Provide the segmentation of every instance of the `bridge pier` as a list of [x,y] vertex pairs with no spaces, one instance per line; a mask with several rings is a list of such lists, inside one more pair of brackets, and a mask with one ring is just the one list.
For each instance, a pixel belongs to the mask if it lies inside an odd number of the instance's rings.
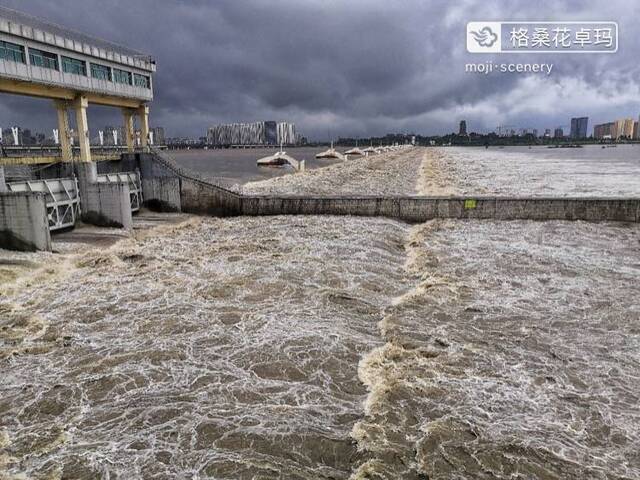
[[0,193],[8,191],[5,178],[5,174],[4,167],[0,165]]

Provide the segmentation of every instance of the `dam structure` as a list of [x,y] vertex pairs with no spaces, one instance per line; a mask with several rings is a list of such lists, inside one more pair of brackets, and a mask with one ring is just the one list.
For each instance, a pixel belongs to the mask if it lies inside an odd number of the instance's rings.
[[[19,159],[13,156],[0,158],[0,243],[22,249],[50,249],[50,231],[70,227],[79,219],[91,224],[132,228],[132,212],[138,208],[141,201],[141,181],[136,171],[99,173],[97,161],[106,158],[93,158],[89,133],[88,105],[93,104],[117,108],[122,112],[127,152],[145,150],[149,144],[149,104],[153,99],[153,75],[157,68],[152,57],[132,49],[90,36],[5,7],[0,7],[0,93],[37,97],[49,101],[57,119],[57,127],[54,131],[57,147],[53,155],[31,156]],[[75,121],[76,139],[71,128],[71,120]],[[135,132],[136,118],[139,124],[139,138]],[[28,169],[32,164],[41,164],[37,169]],[[79,144],[74,149],[74,139]]]
[[[330,215],[386,217],[410,223],[419,223],[434,219],[485,219],[508,220],[578,220],[594,222],[611,221],[640,223],[640,198],[537,197],[463,196],[438,197],[424,196],[293,195],[247,195],[238,190],[217,184],[177,165],[166,153],[150,147],[148,151],[138,151],[122,154],[118,160],[96,162],[97,178],[112,181],[111,185],[121,185],[117,205],[102,205],[103,212],[109,216],[107,220],[98,218],[91,223],[131,228],[132,213],[143,204],[154,211],[181,212],[212,216]],[[44,192],[15,191],[9,194],[0,194],[0,248],[51,250],[50,226],[52,215]],[[85,193],[80,192],[80,205]],[[97,183],[100,187],[110,183]]]
[[[0,93],[37,97],[49,101],[57,117],[57,146],[43,156],[0,157],[0,247],[21,250],[52,250],[51,234],[57,231],[72,228],[79,222],[128,230],[133,229],[133,215],[143,206],[162,211],[177,211],[214,216],[323,215],[384,216],[407,222],[422,222],[437,218],[520,220],[518,219],[640,222],[640,198],[491,197],[483,196],[448,197],[384,196],[249,195],[215,183],[179,166],[163,152],[153,148],[149,129],[149,105],[153,98],[153,76],[157,68],[151,56],[8,9],[0,6]],[[121,109],[126,139],[126,151],[107,158],[94,156],[90,142],[87,109],[91,103]],[[294,136],[293,126],[257,125],[240,128],[249,136],[240,140],[254,142],[268,132],[274,139]],[[70,119],[75,119],[79,146],[74,150]],[[141,136],[134,135],[136,118]],[[229,129],[214,132],[217,138]]]

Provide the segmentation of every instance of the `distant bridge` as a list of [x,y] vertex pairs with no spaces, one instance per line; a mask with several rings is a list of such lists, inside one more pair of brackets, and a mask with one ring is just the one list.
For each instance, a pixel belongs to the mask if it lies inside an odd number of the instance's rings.
[[[71,148],[71,158],[63,158],[61,147],[57,146],[6,146],[2,148],[4,156],[0,156],[0,166],[26,165],[47,164],[58,162],[80,161],[81,151],[79,147]],[[121,154],[128,151],[128,146],[91,146],[91,157],[93,161],[114,160],[120,158]]]

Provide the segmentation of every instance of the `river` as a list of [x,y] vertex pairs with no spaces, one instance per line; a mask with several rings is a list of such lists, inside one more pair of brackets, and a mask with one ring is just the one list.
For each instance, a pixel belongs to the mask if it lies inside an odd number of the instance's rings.
[[[0,470],[6,478],[93,479],[321,479],[628,479],[640,477],[640,309],[636,298],[640,272],[640,230],[637,224],[566,222],[432,221],[418,226],[381,218],[324,217],[188,218],[184,221],[138,233],[109,247],[75,249],[57,242],[59,253],[0,253]],[[473,185],[490,193],[509,176],[507,153],[468,149],[417,149],[395,156],[366,159],[249,185],[257,191],[314,192],[341,192],[436,194],[469,188],[464,165],[483,162],[486,166],[473,175]],[[579,194],[590,195],[590,184],[609,193],[594,172]],[[524,151],[528,163],[548,165],[543,156]],[[608,173],[596,158],[590,168]]]

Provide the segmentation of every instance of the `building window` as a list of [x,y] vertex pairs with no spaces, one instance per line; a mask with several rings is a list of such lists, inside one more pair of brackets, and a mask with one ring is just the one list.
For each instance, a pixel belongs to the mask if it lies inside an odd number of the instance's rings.
[[2,59],[20,63],[26,63],[25,52],[24,47],[19,45],[8,42],[0,41],[0,58]]
[[62,56],[62,65],[64,73],[69,73],[73,74],[87,76],[86,64],[84,61]]
[[136,74],[134,74],[134,82],[135,86],[149,89],[150,87],[150,78],[147,76]]
[[31,48],[29,48],[29,54],[30,64],[34,66],[55,70],[59,70],[58,57],[56,54],[51,53]]
[[132,85],[132,76],[130,72],[125,71],[117,69],[113,69],[113,76],[114,82],[123,84]]
[[101,65],[92,63],[90,64],[91,72],[91,76],[97,79],[111,81],[112,79],[111,68]]

